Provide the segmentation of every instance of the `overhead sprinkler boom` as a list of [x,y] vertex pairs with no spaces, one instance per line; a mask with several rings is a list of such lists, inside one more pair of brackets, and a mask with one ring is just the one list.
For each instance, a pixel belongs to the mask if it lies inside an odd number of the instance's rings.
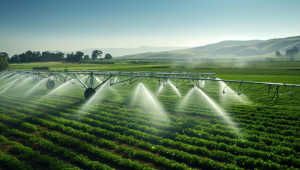
[[[216,78],[215,73],[206,73],[184,72],[126,72],[108,71],[72,70],[68,70],[68,72],[61,70],[43,70],[39,71],[27,70],[6,70],[1,74],[1,78],[8,77],[19,76],[25,78],[31,78],[34,80],[41,80],[48,79],[46,85],[47,89],[51,89],[55,87],[55,82],[61,82],[65,83],[69,82],[75,85],[78,85],[86,89],[84,93],[85,98],[88,99],[96,93],[96,91],[109,81],[110,86],[118,84],[132,84],[136,82],[142,82],[143,80],[152,81],[158,81],[158,89],[165,85],[165,83],[169,83],[176,92],[178,93],[175,89],[179,87],[178,85],[180,82],[191,83],[194,87],[200,88],[200,81],[204,82],[211,81],[223,82],[229,84],[223,89],[223,93],[225,93],[225,88],[233,83],[238,84],[238,95],[243,94],[244,90],[241,88],[247,88],[242,84],[259,85],[265,85],[269,87],[274,86],[284,86],[284,88],[291,88],[289,95],[291,95],[295,87],[300,87],[300,85],[296,84],[269,83],[261,82],[246,81],[232,80],[224,80]],[[213,79],[208,78],[213,76]]]

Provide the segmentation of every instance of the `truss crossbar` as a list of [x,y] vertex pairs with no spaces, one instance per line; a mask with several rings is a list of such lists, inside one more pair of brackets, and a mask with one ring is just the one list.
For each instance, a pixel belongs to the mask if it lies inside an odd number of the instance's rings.
[[[74,80],[74,78],[78,79],[81,84],[82,84],[84,88],[89,88],[83,83],[82,79],[77,75],[87,76],[91,76],[88,79],[92,78],[93,82],[95,77],[108,77],[105,82],[114,77],[118,77],[117,81],[110,83],[112,85],[116,84],[129,82],[129,85],[131,80],[136,80],[136,78],[147,78],[147,80],[152,79],[150,78],[161,80],[170,79],[173,83],[176,79],[176,84],[181,80],[188,80],[192,81],[196,80],[205,81],[219,81],[231,83],[240,83],[240,88],[243,83],[252,84],[257,84],[275,86],[283,86],[300,87],[300,84],[291,84],[275,83],[259,82],[249,81],[229,80],[215,79],[215,74],[216,73],[206,73],[184,72],[128,72],[106,71],[98,71],[80,70],[82,71],[74,70],[69,70],[67,73],[62,70],[50,70],[52,71],[38,70],[33,71],[31,70],[6,70],[1,74],[10,74],[15,75],[19,74],[20,76],[27,77],[33,77],[38,75],[39,79],[43,79],[47,78],[49,79],[53,79],[53,81],[60,81],[65,82],[69,81]],[[101,84],[104,82],[95,85],[95,90]],[[208,78],[213,76],[214,78]],[[95,84],[95,82],[92,83]],[[241,90],[238,91],[241,92]],[[140,80],[142,79],[137,79]]]

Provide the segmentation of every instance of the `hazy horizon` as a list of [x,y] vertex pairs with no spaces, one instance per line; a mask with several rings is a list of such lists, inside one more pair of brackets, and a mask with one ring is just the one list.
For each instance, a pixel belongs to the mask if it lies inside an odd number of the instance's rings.
[[207,0],[202,1],[192,0],[185,1],[173,0],[157,1],[159,0],[143,1],[130,0],[128,1],[98,1],[94,0],[88,1],[71,0],[59,1],[46,1],[30,0],[26,1],[12,0],[11,1],[1,0],[0,5],[2,8],[0,12],[0,19],[2,22],[0,29],[0,52],[7,52],[10,56],[24,52],[28,50],[37,51],[73,51],[91,48],[137,48],[141,46],[158,47],[196,47],[228,40],[264,40],[276,38],[292,37],[300,35],[300,23],[295,20],[300,15],[298,8],[300,1],[293,0],[281,1],[277,0],[245,1],[234,0],[228,1]]

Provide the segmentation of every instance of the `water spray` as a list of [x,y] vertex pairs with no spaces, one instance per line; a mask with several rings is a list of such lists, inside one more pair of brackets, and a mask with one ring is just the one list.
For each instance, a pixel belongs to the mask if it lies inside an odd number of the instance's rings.
[[[48,94],[41,98],[43,99],[48,97],[54,93],[61,89],[65,86],[69,84],[65,83],[62,84]],[[49,82],[49,81],[48,80],[48,82]]]
[[[220,90],[221,89],[223,94],[234,94],[229,97],[231,97],[235,98],[238,102],[239,101],[243,103],[246,103],[247,99],[245,96],[238,96],[240,95],[240,94],[240,92],[237,94],[239,94],[239,95],[234,95],[235,94],[237,93],[238,92],[236,92],[228,86],[232,83],[228,84],[228,85],[221,81],[219,81],[220,86]],[[221,80],[222,79],[216,78],[217,80]],[[222,96],[223,99],[226,95],[223,95],[225,96]]]
[[159,107],[157,103],[154,99],[153,97],[148,90],[148,88],[147,90],[143,83],[140,83],[142,88],[143,88],[148,98],[150,98],[152,102],[155,106],[156,108],[160,108]]
[[11,75],[11,77],[10,77],[3,82],[4,83],[10,80],[19,74],[15,74],[17,75]]
[[195,88],[192,88],[184,98],[181,103],[180,102],[179,108],[183,108],[187,103],[187,101],[190,97],[193,92],[194,92]]
[[0,91],[0,94],[4,93],[4,92],[10,88],[11,86],[15,84],[15,82],[19,80],[20,78],[20,77],[15,80],[9,83],[8,83],[2,87],[6,87],[4,89]]
[[179,91],[172,82],[168,80],[168,82],[171,86],[174,91],[176,92],[179,97],[181,97],[181,95]]
[[98,98],[101,91],[102,91],[105,86],[107,82],[106,81],[103,85],[103,86],[100,87],[99,90],[96,91],[94,95],[91,96],[81,108],[80,110],[83,111],[89,110],[87,109],[89,108],[91,103],[95,100],[96,100],[97,96]]
[[6,74],[8,75],[2,75],[0,78],[0,80],[10,75],[11,74]]
[[231,118],[227,116],[223,110],[221,110],[221,108],[207,95],[200,89],[196,87],[195,88],[201,95],[205,97],[205,98],[217,112],[228,124],[235,128],[236,128],[236,127],[235,123],[231,120]]
[[34,91],[41,83],[47,80],[48,79],[43,79],[45,80],[42,80],[30,89],[26,94],[27,95],[28,95]]
[[15,80],[4,85],[1,87],[6,87],[10,85],[15,83],[15,82],[19,80],[19,78]]

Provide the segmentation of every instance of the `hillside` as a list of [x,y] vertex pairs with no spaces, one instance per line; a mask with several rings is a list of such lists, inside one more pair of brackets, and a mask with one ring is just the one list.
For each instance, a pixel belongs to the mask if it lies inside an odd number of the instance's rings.
[[239,41],[223,41],[218,43],[197,47],[186,49],[169,51],[165,52],[147,53],[132,55],[123,56],[122,59],[130,59],[147,57],[149,59],[176,59],[189,58],[187,59],[195,58],[199,58],[222,57],[266,57],[275,56],[275,51],[279,50],[284,55],[286,50],[294,47],[295,46],[300,47],[300,36],[296,37],[278,38],[279,39],[261,40]]
[[49,51],[51,52],[55,52],[55,53],[59,52],[63,52],[65,54],[75,53],[78,51],[80,51],[87,55],[90,55],[91,57],[92,51],[96,50],[100,50],[104,53],[102,54],[109,53],[114,57],[117,57],[127,55],[132,55],[147,52],[160,52],[174,50],[183,49],[183,47],[155,47],[145,46],[141,46],[137,48],[90,48],[81,50],[69,51]]

